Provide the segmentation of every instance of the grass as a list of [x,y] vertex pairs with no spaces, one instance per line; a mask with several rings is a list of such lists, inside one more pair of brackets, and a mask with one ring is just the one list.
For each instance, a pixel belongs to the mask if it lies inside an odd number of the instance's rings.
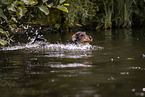
[[[102,17],[100,22],[96,28],[97,29],[103,28],[104,29],[112,28],[112,21],[113,9],[113,5],[109,6],[107,6],[104,2],[104,12],[103,17]],[[113,3],[113,2],[112,1],[112,3]]]
[[113,22],[115,23],[115,26],[122,27],[131,27],[132,23],[132,11],[133,13],[132,8],[132,4],[135,2],[132,0],[114,0],[115,4],[114,5],[114,10],[115,8],[114,13],[114,18]]

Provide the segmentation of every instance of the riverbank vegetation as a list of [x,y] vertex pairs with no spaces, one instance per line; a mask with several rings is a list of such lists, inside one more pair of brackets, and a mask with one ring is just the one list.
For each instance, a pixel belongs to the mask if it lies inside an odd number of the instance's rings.
[[18,34],[18,33],[23,34],[26,32],[31,33],[35,33],[31,30],[36,30],[46,32],[48,33],[53,31],[53,32],[57,31],[58,32],[63,32],[67,31],[72,28],[85,27],[90,26],[90,27],[95,29],[99,29],[120,28],[128,28],[136,26],[143,26],[145,19],[144,14],[145,16],[145,1],[143,0],[1,0],[0,3],[0,45],[4,45],[10,43],[12,40],[13,35]]

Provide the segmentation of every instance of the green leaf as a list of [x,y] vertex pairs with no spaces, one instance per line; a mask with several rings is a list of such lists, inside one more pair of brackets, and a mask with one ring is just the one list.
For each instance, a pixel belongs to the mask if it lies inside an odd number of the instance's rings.
[[0,40],[0,45],[5,45],[7,42],[5,40],[1,39]]
[[29,5],[33,5],[38,4],[38,1],[36,0],[29,0],[28,6]]
[[69,5],[68,3],[66,3],[62,5],[66,6],[70,6]]
[[1,27],[0,29],[0,33],[5,34],[6,33]]
[[38,3],[38,1],[36,0],[21,0],[27,5],[34,5]]
[[67,12],[68,12],[68,11],[67,7],[63,6],[59,6],[56,8],[62,11]]
[[27,6],[29,2],[29,0],[20,0],[23,1]]
[[50,9],[53,5],[53,3],[48,4],[46,3],[45,3]]
[[19,1],[18,0],[16,4],[19,5],[23,6],[25,4],[23,2]]
[[47,15],[49,14],[49,10],[48,10],[47,6],[42,5],[38,8]]
[[25,14],[27,11],[28,10],[24,7],[18,7],[18,11],[19,9],[18,13],[20,17],[18,18],[20,18],[25,15]]
[[12,4],[7,6],[8,10],[10,10],[16,12],[15,6],[16,5]]
[[4,18],[7,22],[7,18],[3,13],[3,11],[0,7],[0,17]]
[[61,4],[67,0],[60,0],[60,4]]

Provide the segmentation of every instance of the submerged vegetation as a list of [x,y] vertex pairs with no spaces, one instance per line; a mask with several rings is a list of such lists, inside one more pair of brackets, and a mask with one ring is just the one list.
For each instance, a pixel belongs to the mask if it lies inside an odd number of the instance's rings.
[[121,27],[126,27],[139,26],[144,24],[145,20],[144,13],[145,15],[145,1],[143,0],[1,0],[0,3],[0,45],[4,45],[9,43],[12,39],[12,35],[19,33],[23,34],[23,33],[32,28],[28,25],[34,26],[41,27],[42,30],[47,32],[56,30],[60,32],[68,30],[68,28],[81,27],[82,27],[86,25],[93,25],[94,28],[99,29],[101,28],[106,29],[116,27],[120,28]]

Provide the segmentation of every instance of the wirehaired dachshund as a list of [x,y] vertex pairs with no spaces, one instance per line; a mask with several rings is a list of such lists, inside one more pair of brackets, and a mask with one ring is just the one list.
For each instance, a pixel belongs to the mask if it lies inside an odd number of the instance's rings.
[[[92,42],[93,38],[91,36],[87,35],[86,36],[86,32],[84,32],[78,31],[80,32],[76,32],[76,33],[72,35],[71,40],[67,43],[80,44],[90,44],[88,43]],[[34,44],[36,41],[40,41],[47,42],[47,40],[40,35],[36,36],[36,37],[34,41]]]
[[71,43],[78,44],[90,44],[88,43],[92,42],[93,38],[90,36],[86,35],[86,32],[84,32],[78,31],[80,32],[75,32],[77,33],[73,34],[71,41]]

